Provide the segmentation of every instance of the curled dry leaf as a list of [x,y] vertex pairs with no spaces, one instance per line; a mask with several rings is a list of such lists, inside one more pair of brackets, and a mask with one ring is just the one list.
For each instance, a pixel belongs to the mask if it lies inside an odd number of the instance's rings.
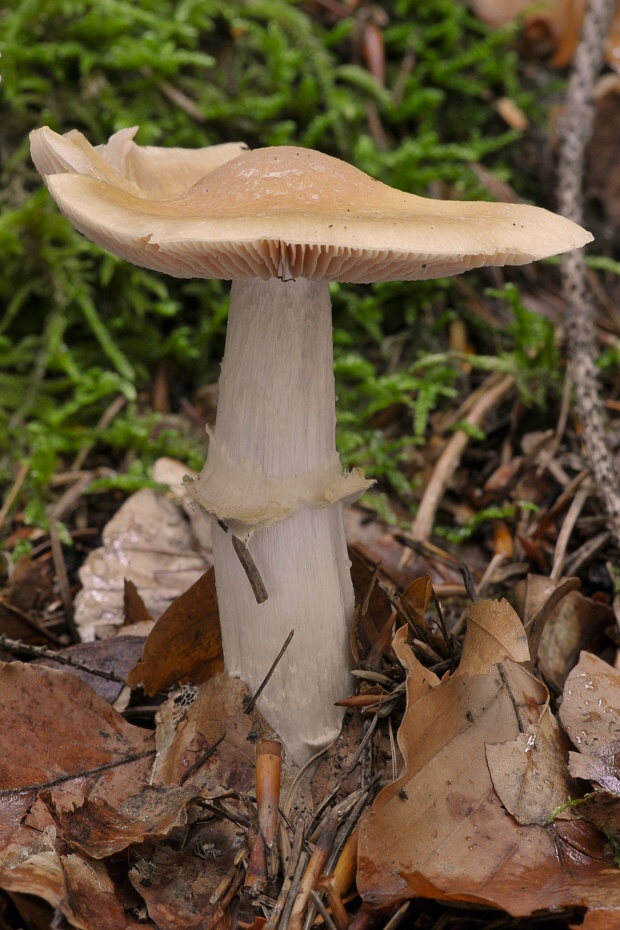
[[582,752],[594,755],[601,753],[611,743],[620,742],[620,672],[594,655],[583,652],[578,663],[566,680],[560,712],[560,721],[575,746]]
[[157,715],[157,755],[153,768],[153,783],[161,785],[185,785],[204,792],[214,792],[228,790],[246,792],[253,786],[255,774],[255,742],[262,736],[269,736],[271,732],[255,708],[250,715],[243,712],[243,704],[248,695],[247,687],[239,680],[221,674],[213,677],[195,689],[181,691],[170,696]]
[[[569,766],[572,777],[593,781],[611,794],[615,795],[618,808],[618,812],[620,816],[620,805],[617,800],[620,796],[620,779],[618,775],[618,769],[617,760],[620,754],[620,741],[610,744],[601,751],[595,755],[571,752],[569,756]],[[579,813],[584,814],[580,807]]]
[[[537,722],[529,725],[526,731],[519,734],[515,740],[486,746],[486,756],[494,787],[505,807],[520,824],[537,823],[543,825],[548,823],[554,812],[578,793],[578,789],[567,774],[568,743],[548,706],[548,694],[542,683],[537,682],[540,692],[540,715]],[[532,696],[536,689],[533,681]]]
[[196,541],[181,508],[154,490],[144,489],[133,495],[125,502],[106,526],[103,533],[103,546],[90,553],[79,572],[82,589],[75,599],[75,618],[83,640],[93,639],[98,631],[120,626],[123,620],[125,578],[130,578],[137,587],[149,613],[157,619],[176,597],[192,585],[202,574],[208,566],[202,555],[196,551]]
[[84,930],[134,930],[143,925],[132,919],[119,899],[110,876],[103,864],[74,855],[59,855],[55,848],[54,829],[38,835],[30,848],[9,847],[0,854],[0,886],[13,896],[23,894],[42,899],[74,926]]
[[145,847],[141,849],[141,855],[129,873],[130,882],[146,904],[149,915],[158,927],[167,930],[205,930],[212,925],[217,905],[212,899],[217,888],[231,871],[242,840],[242,831],[228,820],[215,820],[194,826],[185,844],[159,844],[154,848]]
[[171,604],[159,619],[147,638],[141,658],[128,675],[127,682],[133,688],[142,686],[148,695],[152,695],[174,684],[188,682],[198,683],[223,670],[223,655],[215,581],[213,569],[209,569],[186,591]]
[[174,829],[187,823],[187,806],[196,798],[196,792],[190,789],[154,786],[144,786],[139,793],[122,800],[118,806],[113,806],[103,798],[84,798],[80,806],[61,807],[59,803],[60,799],[54,801],[49,793],[43,797],[50,806],[63,839],[75,849],[95,859],[102,859],[127,848],[129,845],[168,835]]
[[577,665],[567,678],[559,719],[579,752],[570,752],[569,769],[573,777],[592,781],[595,790],[577,808],[578,814],[600,827],[620,836],[620,779],[618,771],[618,759],[620,755],[620,672],[596,656],[583,652]]
[[13,844],[2,850],[0,854],[0,887],[7,892],[32,894],[44,900],[54,908],[59,907],[66,893],[64,875],[60,859],[55,849],[55,828],[47,828],[41,833],[32,832],[32,842],[30,846],[24,846]]
[[67,888],[66,899],[62,902],[61,909],[71,924],[81,930],[142,930],[151,925],[135,919],[127,911],[104,864],[100,862],[75,855],[68,855],[61,858]]
[[526,662],[530,658],[526,634],[515,611],[506,599],[500,601],[486,600],[478,601],[469,608],[467,631],[457,675],[474,675],[486,672],[491,666],[509,658],[516,662]]
[[[74,659],[94,669],[109,673],[123,680],[141,655],[144,641],[142,637],[117,635],[108,639],[76,644],[63,650],[62,657]],[[61,669],[82,679],[100,696],[112,705],[117,700],[124,686],[122,682],[107,679],[79,668],[75,668],[56,662],[51,657],[37,660],[37,664],[45,665],[51,668]]]
[[[546,694],[537,680],[509,657],[478,674],[454,675],[434,685],[398,633],[393,646],[407,670],[407,710],[398,736],[406,767],[404,774],[381,792],[359,826],[358,888],[365,902],[378,909],[417,896],[482,903],[499,907],[517,917],[548,908],[579,906],[620,911],[620,881],[602,837],[592,825],[575,822],[522,825],[507,812],[494,788],[485,756],[488,745],[512,741],[535,727],[546,704]],[[508,642],[520,643],[522,638],[509,631]],[[540,765],[548,762],[545,752],[540,755]],[[505,640],[500,636],[498,651],[504,649]]]
[[569,673],[575,666],[582,650],[597,652],[608,642],[603,631],[615,621],[611,607],[584,596],[578,591],[579,581],[575,578],[564,578],[559,582],[544,576],[530,574],[524,582],[517,582],[514,590],[517,609],[522,617],[526,629],[533,627],[538,634],[537,664],[547,684],[560,694]]

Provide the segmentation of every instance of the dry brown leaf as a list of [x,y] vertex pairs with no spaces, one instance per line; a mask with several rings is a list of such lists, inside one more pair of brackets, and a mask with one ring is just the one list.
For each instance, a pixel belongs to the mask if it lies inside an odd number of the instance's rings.
[[146,640],[142,657],[128,675],[128,684],[133,688],[142,686],[148,695],[152,695],[176,683],[192,682],[198,683],[223,670],[223,658],[214,573],[212,568],[206,572],[183,594],[172,603],[160,618]]
[[155,621],[145,604],[134,582],[125,578],[124,580],[123,603],[123,626],[132,626]]
[[52,827],[39,834],[33,831],[31,846],[10,845],[0,853],[0,887],[9,892],[31,894],[44,900],[54,908],[58,908],[66,893],[65,879],[60,858],[55,849],[55,831]]
[[[608,792],[617,796],[617,800],[620,799],[620,779],[617,761],[620,756],[620,743],[616,742],[608,745],[599,753],[592,755],[581,753],[569,752],[569,767],[572,777],[592,781],[604,788]],[[620,814],[620,803],[618,807]],[[579,813],[583,814],[580,808]]]
[[73,848],[95,859],[101,859],[112,855],[134,844],[165,836],[175,829],[186,824],[188,805],[196,798],[196,791],[191,789],[145,785],[140,792],[122,800],[118,807],[114,807],[101,797],[86,797],[78,807],[70,801],[68,806],[62,806],[62,797],[57,796],[53,799],[50,792],[44,793],[43,799],[50,805],[54,819],[64,840]]
[[600,651],[607,642],[604,630],[615,622],[613,612],[610,607],[586,597],[576,590],[569,591],[556,604],[552,605],[544,624],[538,654],[538,666],[545,679],[556,691],[561,692],[570,670],[575,667],[581,651]]
[[55,910],[62,914],[79,930],[137,930],[138,926],[144,928],[145,924],[133,920],[127,913],[119,900],[112,882],[103,864],[74,855],[62,856],[56,851],[55,830],[51,828],[36,836],[34,842],[29,848],[10,846],[0,854],[0,887],[11,893],[12,897],[23,894],[44,900]]
[[351,574],[356,604],[360,607],[366,606],[366,611],[356,611],[350,635],[350,642],[355,662],[367,657],[376,645],[374,652],[379,654],[374,656],[371,668],[381,660],[382,650],[377,642],[390,619],[393,609],[385,591],[377,582],[376,566],[363,557],[355,546],[350,546],[348,551],[351,562]]
[[578,794],[578,789],[568,776],[567,769],[568,744],[548,706],[548,694],[542,683],[537,682],[540,691],[541,713],[538,723],[530,727],[513,741],[486,746],[486,756],[494,787],[505,807],[520,824],[546,824],[559,807]]
[[[2,803],[0,834],[6,846],[11,836],[28,829],[19,824],[39,791],[55,783],[85,794],[97,780],[116,777],[127,778],[127,771],[134,765],[150,764],[154,734],[129,724],[86,684],[68,672],[16,662],[0,666],[0,715],[6,732],[12,734],[12,739],[4,741],[0,773],[0,796]],[[25,836],[26,845],[32,841]]]
[[129,724],[87,685],[71,673],[49,669],[42,666],[14,662],[0,667],[0,713],[4,728],[14,736],[5,742],[0,773],[2,794],[18,789],[44,787],[71,774],[84,773],[150,751],[153,743],[152,733]]
[[358,887],[364,901],[375,907],[392,906],[412,896],[475,902],[500,907],[517,917],[554,907],[620,908],[620,874],[614,867],[604,841],[591,824],[573,823],[522,826],[505,810],[493,788],[485,754],[486,745],[517,738],[520,732],[540,715],[540,684],[525,670],[508,658],[484,674],[451,676],[432,689],[409,688],[410,681],[419,679],[419,670],[410,649],[400,640],[394,646],[408,673],[408,703],[399,738],[407,768],[404,774],[381,792],[359,826]]
[[[144,641],[143,637],[118,635],[107,639],[73,645],[63,650],[62,655],[79,661],[95,669],[112,674],[119,678],[125,678],[142,653]],[[100,696],[112,705],[117,700],[124,686],[121,682],[110,680],[77,668],[72,668],[51,658],[41,658],[36,663],[52,668],[60,669],[75,675],[84,681]]]
[[104,864],[75,855],[62,856],[62,866],[65,876],[67,891],[66,899],[62,902],[61,910],[73,926],[82,930],[142,930],[154,925],[133,918],[124,905]]
[[559,715],[561,723],[573,743],[581,752],[596,755],[604,751],[609,744],[620,742],[620,672],[596,656],[582,651],[579,662],[569,675],[566,681]]
[[196,551],[196,539],[181,508],[154,490],[142,489],[128,498],[105,527],[103,533],[103,545],[89,554],[79,572],[82,587],[75,599],[75,619],[83,639],[93,639],[102,629],[107,632],[123,623],[125,579],[129,578],[134,582],[150,614],[157,619],[173,601],[202,575],[209,564],[201,553]]
[[620,804],[617,792],[611,793],[603,789],[597,789],[585,796],[576,807],[576,812],[582,818],[589,821],[602,830],[608,830],[620,837]]
[[516,662],[524,662],[530,659],[525,631],[515,611],[504,598],[500,601],[488,600],[478,601],[469,608],[467,619],[467,631],[457,675],[474,675],[487,672],[491,666],[509,658]]
[[162,785],[184,784],[208,793],[228,789],[245,793],[253,786],[255,773],[255,743],[262,737],[272,733],[255,709],[248,715],[243,712],[243,704],[248,695],[247,687],[239,680],[221,674],[210,679],[195,689],[186,689],[170,696],[159,712],[157,718],[157,757],[153,767],[152,783]]
[[152,849],[142,849],[142,855],[128,874],[133,885],[146,903],[149,914],[161,930],[207,930],[215,913],[215,906],[210,899],[222,880],[231,869],[242,838],[242,831],[229,821],[214,820],[196,826],[189,835],[185,846],[181,849],[162,844]]

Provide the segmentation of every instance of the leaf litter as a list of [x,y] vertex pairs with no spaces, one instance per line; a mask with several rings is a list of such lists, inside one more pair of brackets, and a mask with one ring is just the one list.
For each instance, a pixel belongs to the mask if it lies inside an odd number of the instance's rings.
[[[576,591],[576,579],[527,575],[514,592],[526,629],[507,601],[477,600],[463,614],[466,592],[456,559],[434,544],[416,542],[403,533],[385,533],[349,512],[348,522],[357,606],[351,637],[357,689],[339,702],[349,709],[341,736],[308,773],[296,773],[284,758],[278,778],[279,814],[271,847],[264,846],[265,786],[258,790],[257,748],[275,736],[253,708],[245,686],[223,674],[213,571],[202,571],[162,611],[135,583],[113,574],[115,635],[61,651],[57,656],[76,665],[59,665],[48,654],[29,665],[12,661],[0,670],[0,698],[8,731],[26,736],[7,745],[0,771],[0,885],[24,916],[35,899],[74,927],[239,928],[319,926],[330,921],[340,930],[359,930],[401,919],[413,898],[420,914],[424,899],[496,908],[513,915],[587,912],[585,927],[610,926],[620,908],[620,874],[615,863],[620,835],[617,768],[618,675],[610,664],[581,650],[592,647],[614,661],[608,633],[614,622],[613,609]],[[131,547],[145,556],[151,543],[130,519]],[[37,630],[23,621],[24,648],[37,640]],[[481,583],[477,563],[468,590]],[[403,561],[403,544],[416,556]]]

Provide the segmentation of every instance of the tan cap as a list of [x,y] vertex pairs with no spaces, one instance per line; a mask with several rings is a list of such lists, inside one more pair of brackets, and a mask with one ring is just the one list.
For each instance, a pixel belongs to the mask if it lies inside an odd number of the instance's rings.
[[280,277],[336,280],[347,282],[426,279],[459,273],[479,266],[521,264],[579,247],[592,240],[590,234],[569,220],[536,207],[518,204],[432,200],[392,189],[342,161],[305,148],[275,147],[244,152],[239,144],[197,150],[141,148],[130,140],[135,130],[122,130],[104,147],[92,148],[78,132],[60,136],[45,127],[31,134],[33,159],[61,210],[81,232],[100,245],[133,263],[175,276],[231,279]]

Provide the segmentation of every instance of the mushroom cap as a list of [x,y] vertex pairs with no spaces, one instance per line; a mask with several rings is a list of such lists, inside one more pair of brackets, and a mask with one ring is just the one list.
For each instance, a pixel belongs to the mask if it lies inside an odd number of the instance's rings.
[[61,137],[46,127],[31,133],[32,156],[58,206],[78,230],[101,246],[135,264],[180,277],[224,278],[320,278],[360,283],[377,281],[426,279],[460,273],[478,266],[521,264],[582,246],[593,237],[575,223],[545,210],[524,204],[446,201],[423,198],[388,187],[341,160],[308,149],[284,146],[245,151],[238,144],[197,150],[141,148],[130,140],[135,129],[115,134],[106,146],[94,148],[76,131]]

